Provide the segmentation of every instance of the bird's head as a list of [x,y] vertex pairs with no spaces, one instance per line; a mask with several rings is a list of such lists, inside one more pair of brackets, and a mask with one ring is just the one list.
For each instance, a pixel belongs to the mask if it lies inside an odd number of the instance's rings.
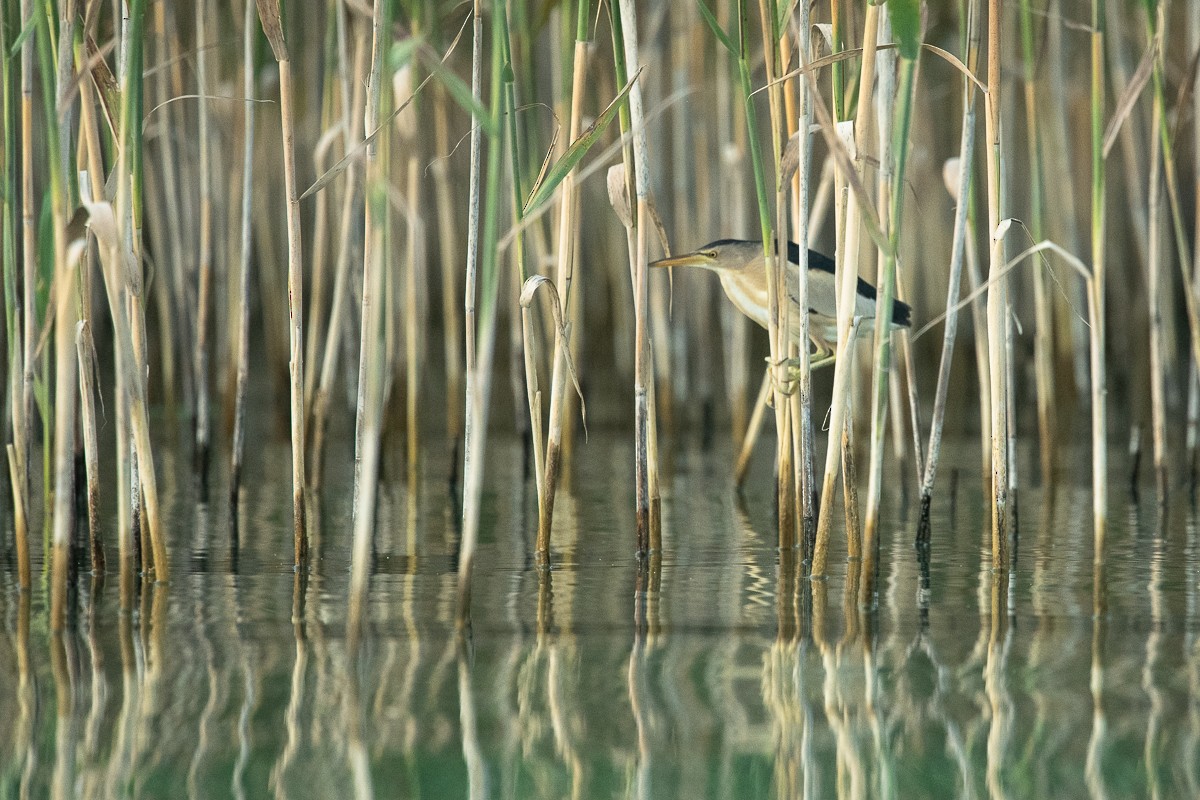
[[711,242],[692,252],[652,262],[650,267],[697,267],[719,272],[737,272],[743,270],[757,258],[762,256],[762,245],[758,242],[729,239],[723,239]]

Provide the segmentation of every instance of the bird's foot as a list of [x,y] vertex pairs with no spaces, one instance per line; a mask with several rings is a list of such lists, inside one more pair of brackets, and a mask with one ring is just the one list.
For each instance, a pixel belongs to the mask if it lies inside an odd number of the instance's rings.
[[767,397],[767,404],[773,408],[774,403],[773,398],[776,392],[789,397],[796,392],[801,373],[799,359],[787,358],[776,360],[768,357],[764,360],[767,362],[773,390]]

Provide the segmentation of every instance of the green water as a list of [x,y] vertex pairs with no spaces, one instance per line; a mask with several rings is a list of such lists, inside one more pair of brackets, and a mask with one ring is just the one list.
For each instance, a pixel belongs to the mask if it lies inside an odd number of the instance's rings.
[[[829,580],[815,587],[779,559],[772,541],[770,455],[762,452],[743,496],[729,489],[729,452],[680,443],[665,490],[663,558],[639,569],[635,556],[629,437],[594,433],[557,508],[554,569],[543,575],[531,561],[536,508],[516,444],[502,439],[492,445],[470,636],[457,637],[453,624],[458,501],[448,485],[449,457],[434,441],[411,487],[399,459],[385,467],[367,633],[356,653],[346,648],[351,486],[331,477],[318,510],[314,562],[307,583],[292,575],[287,448],[276,444],[253,452],[235,558],[223,475],[216,468],[211,505],[201,504],[185,464],[164,461],[160,483],[169,504],[174,581],[146,589],[134,614],[120,613],[115,574],[101,588],[82,578],[75,626],[61,637],[49,634],[44,587],[20,596],[12,557],[4,561],[0,610],[0,797],[581,798],[1200,797],[1200,556],[1195,511],[1182,495],[1162,514],[1152,500],[1115,496],[1106,567],[1095,595],[1086,461],[1068,456],[1055,494],[1023,490],[1015,569],[1007,582],[992,572],[975,439],[950,448],[927,559],[913,548],[915,505],[897,488],[912,476],[893,475],[885,501],[878,606],[868,613],[843,600],[847,561],[839,531]],[[350,474],[344,463],[331,465],[331,476]]]

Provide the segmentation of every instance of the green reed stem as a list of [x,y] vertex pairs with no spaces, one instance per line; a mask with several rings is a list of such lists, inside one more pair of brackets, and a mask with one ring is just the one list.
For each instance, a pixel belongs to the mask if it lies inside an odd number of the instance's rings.
[[[1039,450],[1043,481],[1047,486],[1052,483],[1056,430],[1056,392],[1054,370],[1054,320],[1050,294],[1047,285],[1046,269],[1034,269],[1033,275],[1036,328],[1034,343],[1035,376],[1040,446]],[[1042,149],[1035,80],[1036,74],[1034,31],[1031,0],[1020,0],[1020,27],[1025,109],[1025,125],[1028,150],[1030,205],[1029,229],[1036,243],[1045,240],[1045,193]]]

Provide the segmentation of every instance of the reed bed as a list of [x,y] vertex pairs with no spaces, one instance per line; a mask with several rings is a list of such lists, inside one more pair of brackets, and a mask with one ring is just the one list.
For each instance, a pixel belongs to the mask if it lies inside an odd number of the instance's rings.
[[[927,523],[944,437],[979,434],[991,508],[992,566],[1006,569],[1019,489],[1033,477],[1048,486],[1077,454],[1066,442],[1089,437],[1097,560],[1103,559],[1110,429],[1146,422],[1153,434],[1156,482],[1164,499],[1200,446],[1200,321],[1195,294],[1200,265],[1188,204],[1197,205],[1196,16],[1186,3],[1148,2],[1134,10],[1095,0],[1086,11],[1043,0],[930,7],[908,0],[872,5],[698,0],[694,6],[590,2],[337,2],[308,7],[271,0],[139,0],[118,17],[109,3],[62,0],[58,4],[7,3],[0,17],[3,129],[4,437],[21,585],[30,586],[30,539],[51,533],[54,597],[63,597],[77,526],[73,498],[86,486],[97,570],[107,531],[100,505],[116,505],[123,586],[136,571],[165,582],[171,573],[156,477],[155,448],[190,448],[203,486],[211,452],[230,450],[233,509],[248,475],[249,416],[285,406],[293,495],[293,565],[306,570],[308,504],[319,501],[324,454],[353,423],[355,462],[354,586],[365,598],[383,457],[402,434],[410,477],[430,448],[450,446],[461,496],[460,619],[467,620],[472,556],[485,520],[486,442],[507,429],[503,408],[525,441],[539,517],[533,549],[544,566],[555,558],[555,495],[573,491],[570,463],[589,454],[574,438],[588,403],[601,423],[631,434],[636,525],[629,552],[646,555],[664,548],[659,505],[671,496],[672,464],[694,432],[717,428],[745,446],[737,480],[758,470],[750,454],[761,421],[773,418],[777,544],[823,578],[838,506],[848,522],[850,558],[862,560],[859,603],[873,604],[872,572],[883,540],[879,504],[888,484],[918,491]],[[656,257],[740,234],[755,208],[768,275],[766,340],[735,319],[704,276],[650,276]],[[839,315],[833,374],[810,372],[808,244],[835,255]],[[869,359],[852,308],[860,276],[877,285],[879,312]],[[1020,471],[1014,442],[1036,430],[1038,471]],[[151,433],[151,414],[192,425],[187,442]],[[890,331],[892,297],[912,305],[914,330]],[[801,278],[793,289],[784,277],[789,241],[800,243]],[[1105,203],[1115,195],[1141,199],[1127,216],[1110,220]],[[495,391],[496,364],[512,364],[513,393]],[[769,360],[756,409],[752,365]],[[266,404],[247,400],[259,372]],[[816,174],[831,176],[828,190],[809,191]],[[1179,445],[1169,431],[1186,421],[1190,435]],[[95,407],[113,397],[115,425]],[[1088,86],[1069,78],[1088,68]]]

